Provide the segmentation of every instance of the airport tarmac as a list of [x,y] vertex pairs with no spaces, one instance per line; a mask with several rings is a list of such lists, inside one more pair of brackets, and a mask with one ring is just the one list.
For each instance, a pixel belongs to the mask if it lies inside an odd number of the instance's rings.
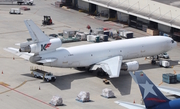
[[[3,109],[51,109],[55,108],[72,109],[86,109],[124,109],[124,108],[114,103],[114,101],[121,100],[123,101],[134,102],[141,104],[141,95],[138,87],[132,79],[128,72],[122,71],[119,78],[114,79],[110,79],[110,85],[106,85],[102,82],[104,78],[108,78],[108,76],[102,77],[97,77],[95,73],[81,72],[76,70],[72,68],[55,68],[35,65],[12,54],[3,50],[3,48],[8,47],[14,47],[18,48],[15,43],[25,42],[27,38],[31,38],[24,23],[24,19],[31,19],[47,34],[49,34],[61,32],[65,29],[72,29],[76,30],[87,31],[86,26],[89,25],[93,28],[105,27],[117,29],[121,29],[121,27],[111,22],[105,22],[98,20],[94,19],[94,17],[90,16],[85,13],[81,13],[75,10],[62,8],[55,8],[51,3],[57,0],[40,0],[36,1],[34,6],[26,6],[32,9],[29,11],[21,11],[24,13],[20,15],[10,15],[9,12],[10,8],[22,7],[18,5],[0,5],[0,58],[1,62],[0,67],[0,107]],[[151,80],[157,85],[162,82],[162,73],[173,73],[173,69],[178,73],[180,73],[180,67],[177,63],[180,59],[179,54],[180,49],[180,45],[178,42],[178,47],[167,53],[170,55],[170,61],[173,68],[161,68],[157,65],[151,65],[149,60],[145,60],[144,58],[132,59],[137,61],[141,64],[139,69],[144,71]],[[53,73],[58,79],[54,82],[43,82],[43,80],[34,78],[29,74],[31,73],[30,68],[31,66],[39,68]],[[93,102],[82,103],[75,100],[80,91],[84,91],[82,90],[90,92],[90,98]],[[48,105],[53,95],[57,95],[62,97],[63,99],[64,106],[59,106],[55,107]],[[101,93],[103,88],[108,88],[112,89],[115,94],[116,98],[108,99],[101,97]],[[55,25],[47,26],[41,26],[43,17],[45,15],[50,15]],[[147,33],[129,27],[124,29],[130,30],[134,32],[135,37],[142,37],[147,35]],[[90,42],[83,41],[77,42],[63,44],[62,47],[67,47],[86,44],[90,44]],[[168,86],[176,88],[180,88],[180,84],[169,84],[163,83],[162,85]]]

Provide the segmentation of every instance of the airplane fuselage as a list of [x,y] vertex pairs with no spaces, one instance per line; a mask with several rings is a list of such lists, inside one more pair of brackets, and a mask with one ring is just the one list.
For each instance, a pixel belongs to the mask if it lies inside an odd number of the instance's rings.
[[59,67],[86,67],[94,64],[101,61],[117,56],[122,56],[123,60],[137,58],[150,56],[154,56],[164,52],[166,52],[173,48],[173,46],[176,44],[172,43],[172,39],[168,37],[158,36],[156,36],[152,37],[145,37],[118,41],[108,42],[93,44],[84,45],[66,48],[61,47],[52,52],[41,54],[38,55],[44,59],[52,57],[56,57],[57,61],[50,63],[43,64],[46,66]]
[[163,103],[159,105],[154,108],[151,109],[180,109],[180,99],[174,99],[176,100],[172,100],[168,102],[164,103]]

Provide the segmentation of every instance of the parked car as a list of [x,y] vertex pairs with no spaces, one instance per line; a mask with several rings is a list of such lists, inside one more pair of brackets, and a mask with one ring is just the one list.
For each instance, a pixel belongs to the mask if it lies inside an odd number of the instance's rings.
[[21,10],[18,8],[11,8],[9,12],[11,14],[21,14]]
[[27,7],[21,7],[20,9],[26,11],[31,9]]
[[159,57],[160,58],[169,59],[169,55],[167,53],[163,53],[158,55]]

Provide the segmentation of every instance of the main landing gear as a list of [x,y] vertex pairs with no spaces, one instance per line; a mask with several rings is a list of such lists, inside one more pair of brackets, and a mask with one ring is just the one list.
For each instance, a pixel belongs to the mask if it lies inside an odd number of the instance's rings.
[[155,62],[159,60],[159,56],[157,55],[158,56],[153,56],[151,62],[152,65],[155,65],[157,63]]

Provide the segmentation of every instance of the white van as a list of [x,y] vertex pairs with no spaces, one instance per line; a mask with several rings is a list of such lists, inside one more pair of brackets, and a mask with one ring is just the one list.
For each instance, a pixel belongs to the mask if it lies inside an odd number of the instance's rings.
[[159,65],[160,67],[169,68],[170,66],[170,62],[162,60],[159,61]]
[[12,14],[21,14],[21,10],[18,8],[11,8],[9,13]]
[[17,3],[20,5],[24,4],[29,5],[33,5],[34,1],[35,0],[17,0]]

